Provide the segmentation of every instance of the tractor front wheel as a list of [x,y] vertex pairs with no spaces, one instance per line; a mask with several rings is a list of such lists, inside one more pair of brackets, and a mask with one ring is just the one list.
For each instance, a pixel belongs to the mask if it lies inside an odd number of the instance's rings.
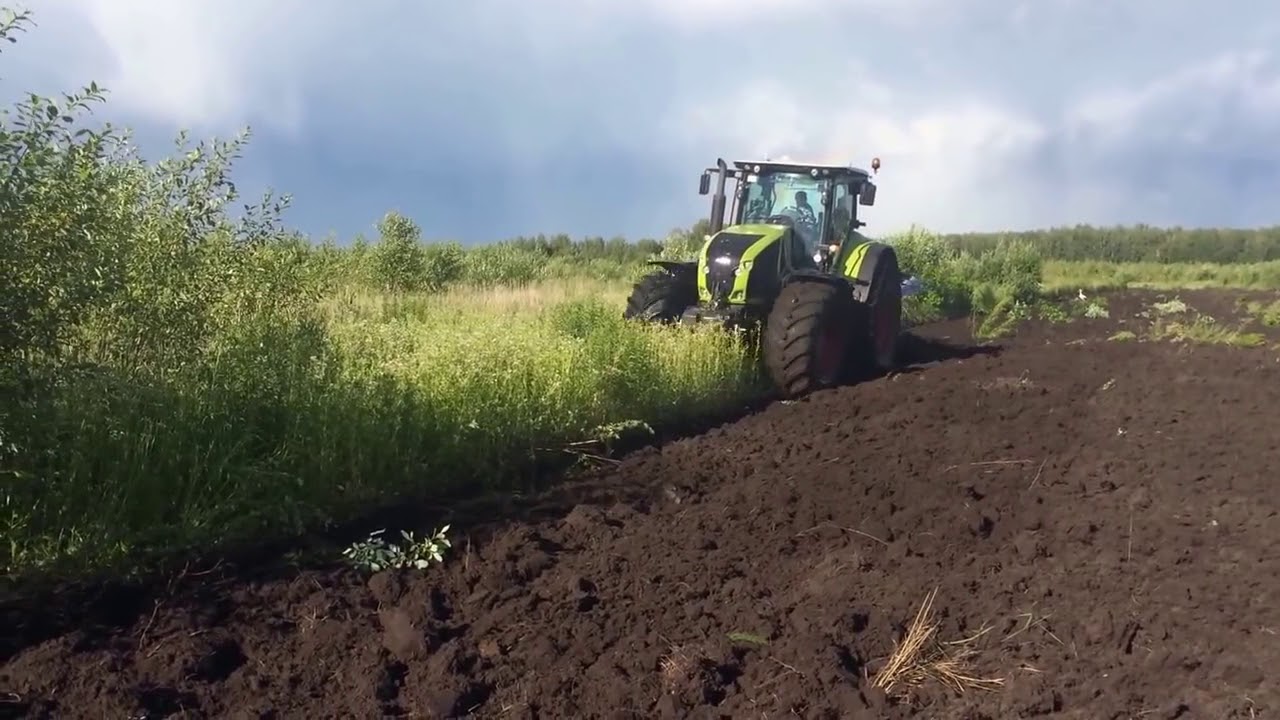
[[645,275],[635,284],[627,301],[623,317],[662,323],[676,322],[687,308],[697,303],[697,286],[692,273],[671,271],[665,268]]
[[762,352],[765,366],[775,385],[786,397],[792,398],[835,385],[844,379],[852,334],[851,299],[838,285],[817,281],[791,282],[783,287],[765,323]]

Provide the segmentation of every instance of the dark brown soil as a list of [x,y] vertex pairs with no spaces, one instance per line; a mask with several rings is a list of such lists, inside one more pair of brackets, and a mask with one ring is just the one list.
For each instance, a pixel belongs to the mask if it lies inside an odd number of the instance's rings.
[[[0,671],[0,717],[444,718],[1025,718],[1269,718],[1280,712],[1280,519],[1273,489],[1280,466],[1280,334],[1257,349],[1105,340],[1121,328],[1140,330],[1154,293],[1127,293],[1110,300],[1111,319],[1029,324],[997,354],[985,353],[768,408],[697,437],[638,452],[575,491],[586,499],[561,512],[550,498],[537,519],[503,522],[488,532],[464,527],[444,567],[367,577],[346,569],[311,569],[269,579],[239,578],[222,570],[175,592],[116,593],[83,610],[97,622],[17,644]],[[968,642],[967,675],[1003,680],[993,689],[952,690],[934,680],[884,693],[873,684],[922,602],[933,591],[940,640]],[[1235,301],[1203,291],[1179,296],[1224,320]],[[961,339],[964,322],[927,330]],[[33,610],[18,618],[35,628],[48,619]]]

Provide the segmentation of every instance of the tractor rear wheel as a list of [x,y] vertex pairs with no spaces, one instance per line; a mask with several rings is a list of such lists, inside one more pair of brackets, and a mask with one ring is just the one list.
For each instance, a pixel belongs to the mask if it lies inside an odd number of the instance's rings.
[[687,308],[697,303],[697,287],[693,274],[662,269],[643,276],[634,286],[624,309],[624,318],[664,323],[676,322]]
[[895,253],[886,251],[877,254],[870,287],[864,304],[860,306],[859,338],[856,361],[859,371],[872,374],[891,370],[897,367],[902,325],[902,281],[900,268]]
[[835,284],[818,281],[791,282],[783,287],[765,323],[762,352],[766,369],[777,388],[787,397],[792,398],[835,385],[844,379],[852,334],[852,303],[847,291]]

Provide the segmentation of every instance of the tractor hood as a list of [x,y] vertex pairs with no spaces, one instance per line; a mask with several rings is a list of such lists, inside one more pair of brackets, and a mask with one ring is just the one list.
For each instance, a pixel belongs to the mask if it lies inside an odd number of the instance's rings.
[[[787,225],[761,224],[751,223],[728,226],[712,236],[704,245],[698,259],[698,292],[700,301],[704,303],[735,304],[746,302],[748,279],[757,260],[791,231]],[[768,254],[776,261],[776,252]]]

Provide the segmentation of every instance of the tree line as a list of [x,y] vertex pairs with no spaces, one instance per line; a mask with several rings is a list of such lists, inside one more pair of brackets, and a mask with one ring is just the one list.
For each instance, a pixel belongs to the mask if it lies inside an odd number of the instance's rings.
[[[1253,263],[1280,260],[1280,226],[1257,228],[1204,228],[1160,227],[1142,224],[1129,226],[1097,226],[1082,224],[1077,226],[1018,231],[957,233],[942,233],[941,238],[956,249],[978,255],[1010,242],[1029,245],[1045,260],[1171,263]],[[709,226],[706,220],[700,220],[690,227],[673,229],[663,239],[645,238],[633,241],[619,235],[608,239],[598,236],[575,239],[566,234],[520,236],[488,245],[562,262],[637,264],[674,247],[696,248]]]
[[1252,263],[1280,260],[1280,226],[1251,229],[1241,228],[1208,228],[1158,227],[1145,225],[1100,227],[1083,225],[1017,232],[949,234],[945,236],[948,242],[959,248],[976,254],[995,247],[1003,241],[1019,241],[1029,244],[1042,258],[1071,261],[1145,262],[1166,264],[1179,263]]

